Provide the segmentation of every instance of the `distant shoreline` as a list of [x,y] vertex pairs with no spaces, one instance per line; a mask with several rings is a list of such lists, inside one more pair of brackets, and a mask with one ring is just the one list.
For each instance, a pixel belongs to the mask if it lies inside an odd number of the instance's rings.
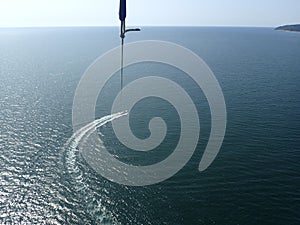
[[296,32],[300,32],[300,24],[295,24],[293,25],[286,25],[280,26],[275,28],[275,30],[287,31]]

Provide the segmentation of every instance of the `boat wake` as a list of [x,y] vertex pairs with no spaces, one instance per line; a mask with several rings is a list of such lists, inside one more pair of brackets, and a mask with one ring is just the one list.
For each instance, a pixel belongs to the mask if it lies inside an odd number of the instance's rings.
[[67,141],[64,146],[64,166],[70,179],[70,184],[79,196],[81,201],[83,200],[86,205],[86,210],[95,221],[99,224],[119,224],[112,214],[107,209],[103,204],[101,199],[97,199],[93,190],[90,188],[88,183],[78,162],[79,152],[79,148],[80,144],[85,142],[92,133],[96,131],[96,129],[101,127],[110,122],[121,117],[128,115],[127,111],[121,112],[105,116],[90,123],[77,130]]

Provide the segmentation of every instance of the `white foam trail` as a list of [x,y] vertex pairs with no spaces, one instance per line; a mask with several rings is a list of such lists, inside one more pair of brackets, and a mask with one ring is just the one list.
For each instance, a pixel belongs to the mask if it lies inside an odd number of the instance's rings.
[[[128,111],[124,111],[113,114],[105,116],[90,123],[77,130],[68,140],[65,144],[64,147],[66,154],[65,158],[66,168],[72,179],[72,184],[74,181],[74,187],[77,192],[83,193],[83,197],[89,205],[89,211],[92,216],[97,215],[100,211],[101,217],[97,219],[101,223],[103,219],[111,218],[105,207],[101,205],[101,203],[96,200],[94,194],[89,189],[88,185],[84,181],[82,172],[77,164],[77,159],[79,148],[81,141],[87,138],[98,128],[118,118],[128,115]],[[112,222],[117,223],[116,220]],[[91,208],[91,204],[93,205]]]

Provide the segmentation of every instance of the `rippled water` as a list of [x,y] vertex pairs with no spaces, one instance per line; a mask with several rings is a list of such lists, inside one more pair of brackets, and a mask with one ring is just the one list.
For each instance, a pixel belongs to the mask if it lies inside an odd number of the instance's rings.
[[[127,41],[154,39],[171,41],[190,48],[206,61],[216,75],[224,92],[228,114],[227,132],[221,151],[214,163],[205,172],[199,173],[197,167],[209,135],[210,121],[208,105],[201,91],[181,72],[163,65],[145,64],[127,68],[127,82],[155,70],[181,84],[193,98],[200,112],[201,132],[200,142],[194,155],[188,164],[176,175],[163,183],[144,187],[127,187],[110,182],[93,171],[76,149],[70,150],[66,145],[73,135],[71,119],[73,95],[80,78],[87,67],[100,55],[119,44],[118,28],[44,28],[40,29],[0,29],[0,220],[2,224],[171,224],[299,224],[300,190],[300,144],[300,76],[300,34],[275,31],[267,28],[144,28],[139,34],[127,36]],[[109,151],[125,162],[140,164],[149,164],[167,157],[178,140],[178,116],[172,107],[165,102],[152,98],[138,104],[130,114],[134,133],[141,138],[147,136],[146,126],[151,118],[159,113],[169,123],[171,132],[159,153],[151,152],[146,155],[133,153],[121,145],[114,136],[109,122],[97,129]],[[111,102],[119,90],[119,82],[117,74],[107,85],[98,100],[96,119],[109,115]]]

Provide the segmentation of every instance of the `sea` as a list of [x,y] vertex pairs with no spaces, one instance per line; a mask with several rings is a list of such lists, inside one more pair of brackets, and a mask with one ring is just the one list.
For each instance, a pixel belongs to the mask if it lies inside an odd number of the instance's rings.
[[[300,224],[300,33],[276,31],[272,28],[238,27],[142,27],[140,32],[127,33],[125,43],[149,40],[171,42],[188,49],[204,60],[216,77],[224,95],[227,117],[225,137],[218,155],[206,170],[199,172],[198,167],[209,138],[211,127],[210,107],[203,91],[185,72],[171,66],[154,62],[141,62],[124,68],[124,87],[139,78],[155,74],[174,81],[184,89],[192,99],[199,114],[200,132],[198,143],[190,160],[173,176],[160,182],[148,185],[132,186],[111,181],[97,172],[82,155],[78,145],[87,140],[75,134],[72,125],[72,115],[73,101],[77,87],[86,70],[97,58],[120,45],[119,27],[50,27],[46,28],[0,28],[0,224],[56,224],[201,225],[243,225],[262,224],[267,225]],[[111,112],[113,102],[120,90],[120,71],[111,76],[98,96],[95,108],[95,120],[101,122],[93,131],[102,141],[103,145],[116,159],[128,164],[140,166],[151,165],[168,158],[178,143],[180,136],[180,116],[171,103],[155,96],[142,99],[127,112],[132,132],[137,138],[144,139],[150,136],[148,125],[151,119],[157,117],[163,118],[168,128],[164,141],[155,149],[147,152],[140,152],[127,148],[116,137],[111,122],[114,118]],[[143,55],[145,50],[140,48],[139,54]]]

